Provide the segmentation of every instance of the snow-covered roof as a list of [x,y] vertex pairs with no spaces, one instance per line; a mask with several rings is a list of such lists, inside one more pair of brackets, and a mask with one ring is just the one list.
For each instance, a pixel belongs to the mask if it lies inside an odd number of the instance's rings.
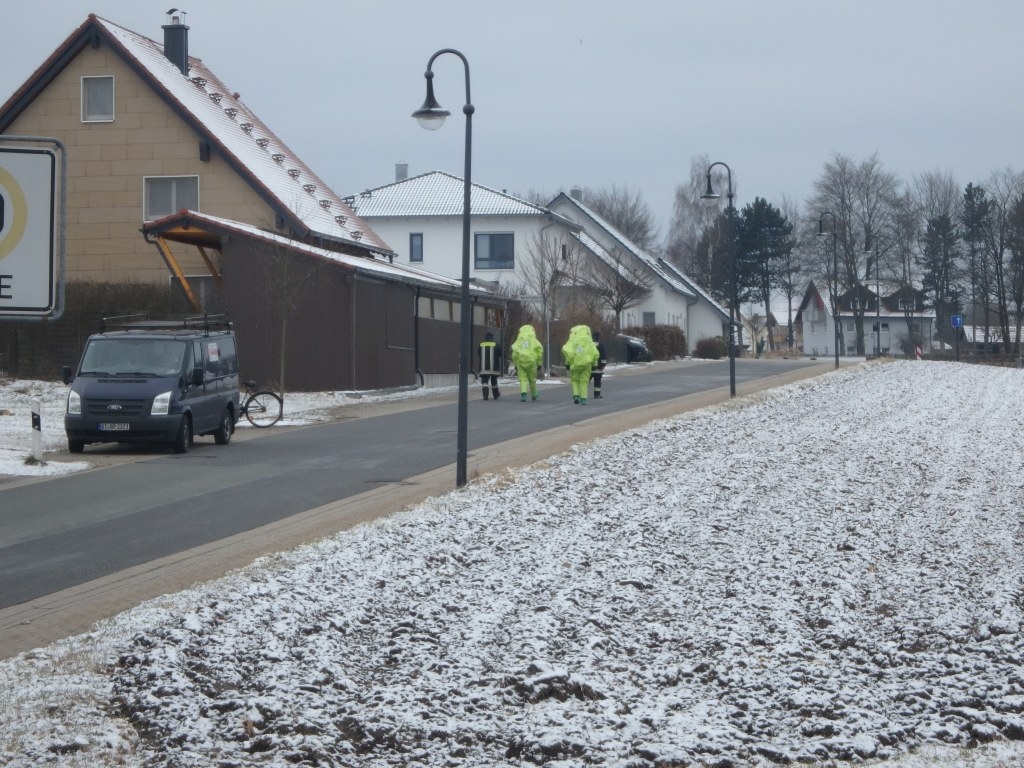
[[[441,171],[434,171],[346,197],[348,202],[360,217],[370,219],[377,217],[453,216],[462,216],[464,207],[464,179]],[[505,193],[471,182],[470,201],[470,213],[475,216],[542,216],[562,218],[546,208]],[[563,220],[566,225],[575,228],[571,221]]]
[[7,123],[32,100],[39,84],[54,76],[69,61],[66,54],[75,52],[94,33],[101,34],[135,71],[153,87],[154,91],[234,168],[301,237],[320,237],[387,254],[392,250],[365,222],[361,221],[337,194],[303,162],[245,104],[237,92],[227,86],[198,58],[189,55],[187,76],[165,56],[164,45],[91,13],[88,18],[33,75],[0,110]]
[[[832,310],[832,293],[827,284],[820,286],[813,281],[809,281],[802,300],[794,316],[794,322],[802,321],[801,313],[815,295],[819,297],[824,309],[831,314]],[[905,318],[908,314],[903,310],[893,310],[885,306],[886,296],[882,296],[883,300],[881,307],[876,309],[874,305],[864,310],[864,318],[879,316],[885,318]],[[935,311],[930,310],[913,310],[910,314],[917,319],[936,319]],[[856,317],[854,310],[839,303],[839,318],[852,318]],[[871,296],[876,295],[871,290]]]
[[[614,240],[621,249],[643,264],[673,291],[690,298],[702,297],[724,316],[728,316],[728,311],[720,306],[709,294],[698,286],[678,268],[663,259],[653,257],[638,246],[630,239],[597,213],[575,198],[561,193],[556,199],[569,202]],[[602,252],[607,253],[607,249],[602,248]]]
[[[371,274],[380,278],[428,285],[446,290],[454,290],[462,288],[460,280],[436,274],[403,263],[394,263],[388,258],[370,258],[360,255],[347,254],[303,243],[278,234],[266,231],[254,226],[194,211],[184,210],[148,224],[143,228],[143,232],[160,232],[187,220],[190,225],[208,226],[222,232],[231,232],[272,243],[291,250],[325,259],[343,265],[363,274]],[[471,291],[480,295],[488,295],[488,291],[471,287]]]

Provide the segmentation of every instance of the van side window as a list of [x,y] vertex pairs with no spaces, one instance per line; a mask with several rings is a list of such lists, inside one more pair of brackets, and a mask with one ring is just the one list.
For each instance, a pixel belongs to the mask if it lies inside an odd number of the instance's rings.
[[219,340],[219,344],[221,363],[221,371],[222,375],[236,375],[238,371],[237,362],[237,357],[235,347],[235,341],[233,337],[224,337]]

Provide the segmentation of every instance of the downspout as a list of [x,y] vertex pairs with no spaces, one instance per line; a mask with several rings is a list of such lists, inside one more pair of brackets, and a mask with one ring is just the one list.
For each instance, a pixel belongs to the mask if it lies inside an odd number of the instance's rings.
[[356,321],[357,317],[356,310],[356,286],[357,276],[352,274],[352,280],[350,286],[351,328],[350,357],[350,374],[353,391],[358,391],[356,380],[356,344],[357,340],[356,327]]
[[414,370],[419,379],[421,389],[425,384],[425,378],[420,366],[420,316],[419,311],[422,286],[418,285],[416,287],[414,313]]

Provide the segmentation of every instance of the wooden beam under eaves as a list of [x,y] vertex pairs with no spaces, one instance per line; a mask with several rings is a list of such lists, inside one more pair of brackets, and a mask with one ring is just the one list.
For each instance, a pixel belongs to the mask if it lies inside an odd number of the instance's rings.
[[[168,268],[178,281],[188,300],[193,310],[198,313],[204,313],[204,308],[196,296],[169,247],[167,242],[162,235],[158,235],[155,240],[159,251]],[[211,264],[211,274],[215,274]],[[204,260],[207,255],[203,254]],[[211,263],[207,260],[208,265]]]

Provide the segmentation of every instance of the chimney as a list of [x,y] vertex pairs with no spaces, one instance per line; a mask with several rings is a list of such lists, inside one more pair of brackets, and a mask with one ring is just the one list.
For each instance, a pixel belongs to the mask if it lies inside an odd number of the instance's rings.
[[575,200],[581,203],[583,202],[583,189],[577,186],[575,186],[570,189],[570,197]]
[[406,180],[408,177],[408,164],[404,162],[398,162],[395,166],[395,181],[397,182]]
[[164,54],[186,77],[189,71],[188,56],[188,26],[184,24],[185,12],[172,7],[167,13],[168,23],[163,25],[164,35]]

